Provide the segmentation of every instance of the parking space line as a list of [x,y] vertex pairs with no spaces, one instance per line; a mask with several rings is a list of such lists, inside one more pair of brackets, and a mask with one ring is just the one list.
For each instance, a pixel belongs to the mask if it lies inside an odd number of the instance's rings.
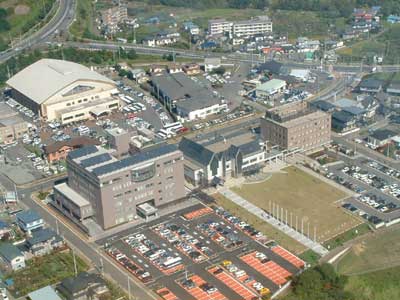
[[[242,298],[246,300],[250,300],[256,298],[257,298],[257,294],[251,291],[246,287],[245,287],[226,272],[222,269],[216,266],[209,269],[208,270],[209,274],[210,273],[219,280],[242,297]],[[223,270],[221,272],[217,273],[219,270]]]
[[159,296],[165,300],[179,300],[176,295],[171,292],[168,288],[160,288],[162,289],[158,289],[156,292]]
[[303,268],[305,265],[304,261],[303,261],[296,256],[291,253],[285,249],[280,246],[276,246],[271,249],[272,251],[280,256],[290,263],[298,268]]
[[208,293],[200,287],[207,284],[207,282],[203,280],[200,276],[196,275],[192,275],[194,276],[188,277],[188,280],[191,280],[194,284],[195,286],[191,288],[186,287],[180,282],[177,283],[194,297],[198,300],[207,300],[211,299],[216,300],[227,300],[223,294],[219,291],[217,290],[211,293]]
[[257,271],[263,275],[274,283],[281,287],[284,284],[288,281],[288,277],[292,275],[291,273],[274,262],[270,260],[265,263],[261,263],[259,259],[255,257],[255,252],[253,252],[240,257],[240,259]]

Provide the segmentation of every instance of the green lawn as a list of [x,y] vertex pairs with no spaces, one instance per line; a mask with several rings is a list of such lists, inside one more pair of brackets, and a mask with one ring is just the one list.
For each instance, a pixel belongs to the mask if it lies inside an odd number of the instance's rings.
[[6,19],[10,27],[9,30],[4,30],[0,31],[0,38],[6,43],[10,43],[10,37],[17,40],[21,36],[33,28],[41,25],[39,24],[51,9],[55,1],[55,0],[10,0],[6,1],[0,1],[0,8],[5,9],[7,13]]
[[299,257],[312,266],[313,266],[317,265],[319,260],[321,256],[317,254],[317,253],[310,249],[306,251],[299,255]]
[[345,289],[351,292],[359,297],[356,299],[368,300],[386,300],[390,299],[394,300],[400,298],[400,288],[399,284],[400,280],[400,267],[396,267],[387,269],[362,275],[355,276],[351,276],[348,278],[348,282],[345,287]]
[[[9,274],[6,278],[11,278],[14,280],[14,284],[12,288],[15,295],[20,297],[25,295],[30,292],[48,285],[57,283],[67,277],[74,275],[74,268],[72,252],[59,252],[41,257],[33,258],[27,262],[27,267],[21,270]],[[87,264],[76,255],[77,267],[78,273],[88,269]]]
[[[261,183],[249,184],[243,184],[242,186],[233,188],[232,190],[247,200],[261,208],[270,211],[270,202],[277,204],[281,208],[288,211],[288,222],[290,223],[290,213],[298,217],[298,228],[301,228],[301,218],[305,222],[304,231],[307,232],[308,228],[308,223],[310,223],[310,235],[313,235],[314,225],[317,229],[317,240],[321,242],[325,241],[361,223],[361,221],[346,213],[336,201],[347,196],[344,192],[295,167],[289,167],[284,169],[279,173],[274,173],[271,178]],[[295,217],[292,218],[292,225],[295,226]]]
[[323,244],[327,249],[333,249],[339,246],[341,246],[346,242],[351,240],[357,237],[365,234],[371,231],[370,227],[367,223],[363,223],[351,229],[327,241]]
[[76,15],[75,20],[70,28],[70,32],[76,37],[84,37],[88,38],[92,37],[92,30],[93,24],[95,17],[95,13],[93,5],[92,0],[77,0],[77,4]]
[[290,251],[297,254],[304,252],[306,249],[306,247],[282,232],[271,225],[252,214],[236,204],[231,201],[220,194],[215,194],[212,196],[216,199],[216,204],[223,207],[231,213],[240,218],[244,221],[250,224],[255,228],[260,231],[270,239],[275,240],[279,244]]
[[351,42],[348,47],[338,50],[337,53],[343,57],[341,57],[344,62],[352,62],[360,61],[364,57],[366,58],[366,62],[371,63],[373,62],[373,55],[383,56],[385,64],[399,64],[399,58],[398,54],[400,50],[400,24],[396,24],[394,25],[390,25],[385,32],[371,37],[369,40],[360,40]]
[[379,231],[367,237],[361,242],[355,244],[349,252],[338,262],[337,267],[338,272],[349,275],[372,271],[395,266],[400,265],[400,226],[395,225],[395,226],[383,229],[385,231]]

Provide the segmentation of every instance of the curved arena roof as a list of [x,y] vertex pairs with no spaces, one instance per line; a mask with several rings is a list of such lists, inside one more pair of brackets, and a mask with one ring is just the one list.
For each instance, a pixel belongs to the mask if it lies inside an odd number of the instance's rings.
[[115,83],[106,77],[97,73],[82,65],[73,62],[53,59],[42,59],[29,66],[19,72],[7,81],[8,85],[18,91],[38,104],[42,104],[50,97],[66,87],[77,81],[94,81],[112,84]]

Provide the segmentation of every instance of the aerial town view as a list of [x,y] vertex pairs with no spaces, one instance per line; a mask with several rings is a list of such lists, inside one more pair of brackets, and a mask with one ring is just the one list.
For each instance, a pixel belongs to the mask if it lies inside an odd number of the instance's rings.
[[400,0],[94,0],[0,0],[0,300],[399,300],[400,294]]

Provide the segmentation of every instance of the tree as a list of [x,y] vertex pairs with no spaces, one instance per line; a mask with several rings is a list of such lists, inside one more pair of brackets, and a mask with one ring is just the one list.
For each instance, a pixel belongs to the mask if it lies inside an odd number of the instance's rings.
[[323,264],[307,270],[300,275],[294,278],[292,283],[293,287],[294,298],[300,300],[351,300],[355,299],[352,294],[344,290],[345,285],[347,281],[347,277],[336,273],[331,264]]
[[128,51],[127,56],[128,59],[132,59],[132,60],[137,58],[138,56],[135,50],[133,49],[132,49]]

